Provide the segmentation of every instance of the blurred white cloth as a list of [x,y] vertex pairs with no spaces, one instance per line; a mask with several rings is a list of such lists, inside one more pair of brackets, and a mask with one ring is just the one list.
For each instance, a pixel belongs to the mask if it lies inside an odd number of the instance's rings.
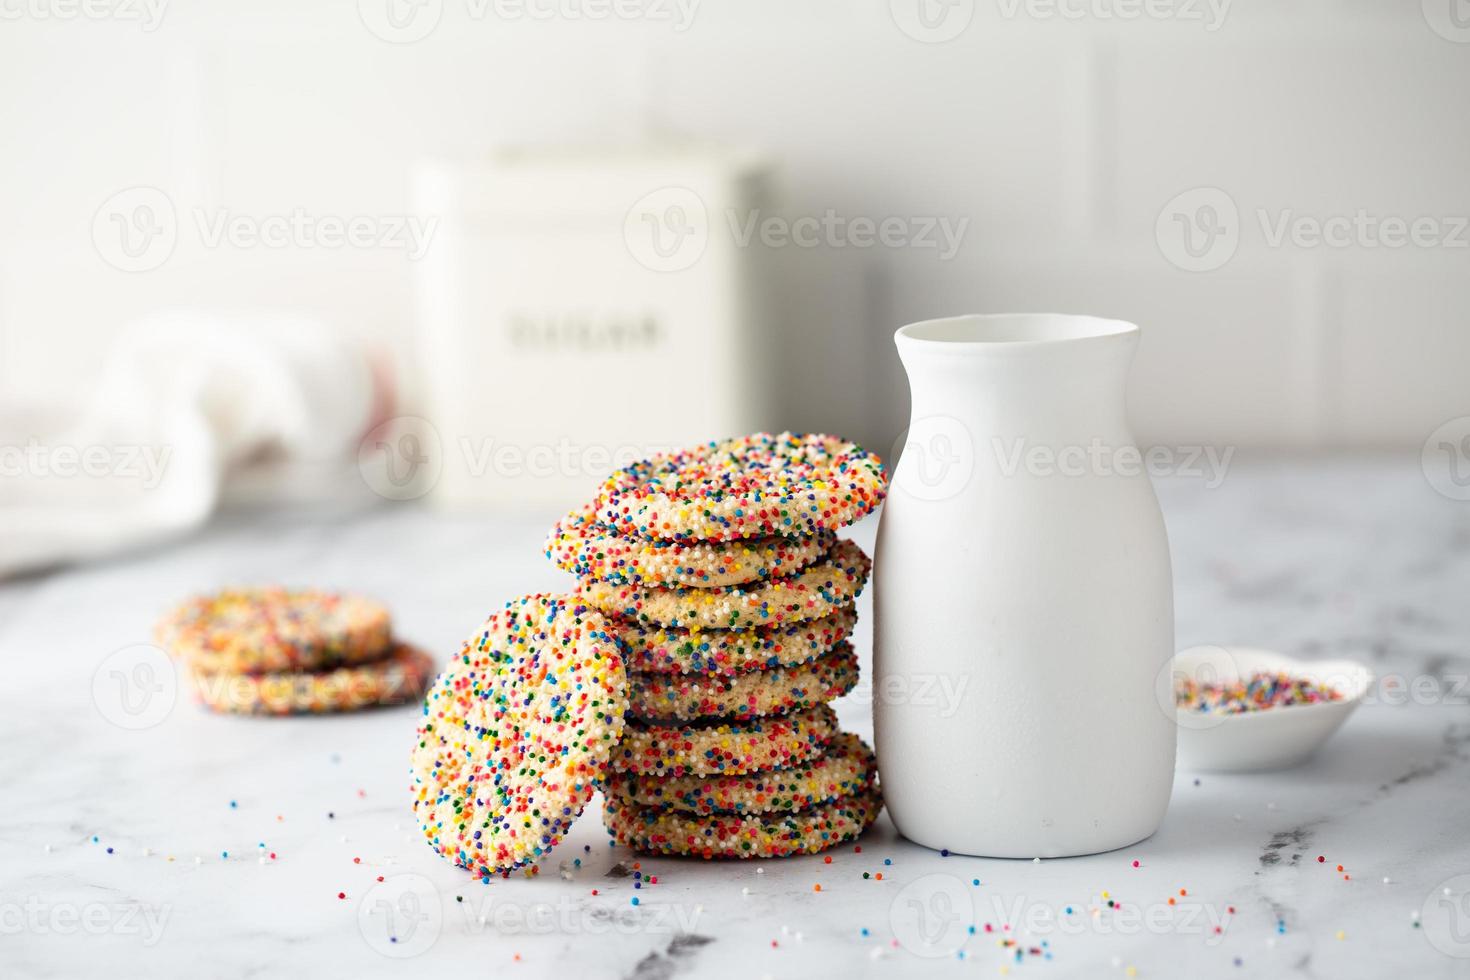
[[284,461],[339,462],[349,460],[380,409],[372,365],[365,351],[317,322],[288,316],[179,313],[154,317],[127,328],[113,349],[99,384],[80,408],[76,403],[0,409],[0,576],[58,563],[93,558],[188,531],[203,524],[218,505],[226,481]]

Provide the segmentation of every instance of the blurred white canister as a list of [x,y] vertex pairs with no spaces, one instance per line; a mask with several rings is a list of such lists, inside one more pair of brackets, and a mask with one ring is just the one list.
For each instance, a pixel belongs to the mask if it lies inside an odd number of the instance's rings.
[[766,170],[752,155],[704,149],[508,152],[477,165],[424,165],[414,176],[415,211],[438,218],[437,234],[417,271],[426,415],[443,453],[433,499],[451,506],[569,507],[586,498],[610,470],[653,451],[750,431],[763,423],[767,350],[756,253],[732,228],[760,208]]

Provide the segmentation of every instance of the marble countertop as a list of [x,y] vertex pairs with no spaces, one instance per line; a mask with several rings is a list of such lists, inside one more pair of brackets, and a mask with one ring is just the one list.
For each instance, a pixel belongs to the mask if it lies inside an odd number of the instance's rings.
[[[899,839],[885,817],[859,842],[822,857],[730,864],[642,858],[639,872],[658,881],[635,889],[631,854],[608,845],[595,803],[536,878],[477,884],[420,842],[408,801],[406,761],[417,713],[410,708],[314,719],[243,719],[208,715],[186,698],[173,676],[116,672],[170,601],[219,584],[281,580],[363,590],[389,601],[403,635],[444,656],[498,602],[526,591],[563,588],[568,581],[539,556],[545,520],[447,517],[408,505],[316,513],[226,515],[203,534],[166,548],[0,585],[0,956],[4,976],[323,976],[450,975],[630,977],[968,974],[1057,976],[1228,977],[1251,975],[1466,977],[1470,965],[1470,506],[1436,495],[1413,459],[1236,462],[1220,487],[1177,478],[1159,484],[1175,561],[1178,642],[1264,645],[1304,657],[1354,657],[1404,684],[1402,698],[1379,687],[1316,758],[1294,771],[1252,775],[1179,774],[1166,821],[1154,838],[1112,854],[1037,863],[942,856]],[[863,687],[838,705],[848,728],[871,732],[869,704]],[[865,670],[869,655],[866,621],[857,635]],[[871,520],[854,533],[870,546]]]

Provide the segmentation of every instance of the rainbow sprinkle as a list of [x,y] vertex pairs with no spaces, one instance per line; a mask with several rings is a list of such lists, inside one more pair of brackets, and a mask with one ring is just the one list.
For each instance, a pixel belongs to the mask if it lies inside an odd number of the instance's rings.
[[1176,684],[1176,705],[1183,710],[1229,714],[1240,714],[1277,708],[1342,700],[1343,695],[1334,689],[1284,672],[1256,672],[1244,683],[1199,683],[1190,678],[1180,678]]

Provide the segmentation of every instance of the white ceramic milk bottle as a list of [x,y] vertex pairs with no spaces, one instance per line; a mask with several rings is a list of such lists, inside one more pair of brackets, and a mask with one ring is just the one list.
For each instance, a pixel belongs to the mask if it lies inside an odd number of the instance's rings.
[[922,845],[976,855],[1027,858],[1085,854],[1123,847],[1153,834],[1169,803],[1175,755],[1176,725],[1154,693],[1174,650],[1171,569],[1166,536],[1155,494],[1125,417],[1125,379],[1140,333],[1133,324],[1090,317],[1046,314],[960,317],[909,324],[894,337],[912,389],[911,425],[880,523],[875,568],[875,729],[883,796],[900,833]]

